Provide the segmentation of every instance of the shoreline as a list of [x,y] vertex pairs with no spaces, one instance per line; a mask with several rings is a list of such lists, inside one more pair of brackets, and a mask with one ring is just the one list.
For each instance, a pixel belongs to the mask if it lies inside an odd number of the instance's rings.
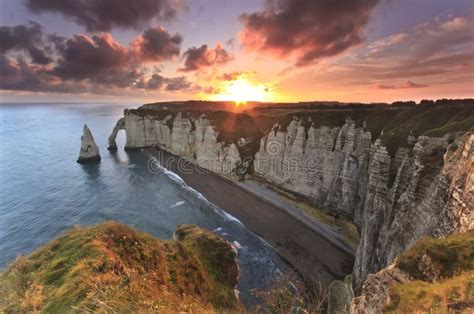
[[[208,171],[196,171],[196,167],[190,161],[159,148],[146,148],[166,169],[174,172],[180,176],[186,184],[204,195],[209,201],[238,219],[251,231],[261,237],[272,246],[275,251],[299,273],[305,278],[314,283],[319,282],[326,286],[336,279],[341,279],[346,275],[351,273],[355,255],[346,247],[334,243],[336,239],[328,239],[323,230],[316,229],[318,224],[308,224],[302,219],[279,204],[261,195],[256,191],[218,174]],[[183,160],[189,165],[182,172]]]
[[355,247],[348,242],[340,232],[335,231],[333,226],[319,221],[313,218],[301,208],[294,205],[286,199],[289,198],[282,195],[278,188],[269,186],[271,183],[264,181],[263,184],[257,181],[264,179],[250,177],[243,182],[234,182],[238,185],[280,208],[284,209],[302,223],[312,228],[316,232],[323,236],[334,245],[355,257],[357,247]]

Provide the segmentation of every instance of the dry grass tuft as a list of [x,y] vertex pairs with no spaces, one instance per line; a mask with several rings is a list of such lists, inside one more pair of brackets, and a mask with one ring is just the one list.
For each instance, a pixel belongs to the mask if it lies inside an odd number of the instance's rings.
[[390,300],[384,311],[390,313],[419,313],[423,312],[436,313],[471,313],[474,306],[474,229],[465,233],[452,235],[446,238],[440,239],[426,238],[419,241],[396,259],[396,266],[409,273],[413,280],[403,284],[397,284],[390,286],[389,291]]

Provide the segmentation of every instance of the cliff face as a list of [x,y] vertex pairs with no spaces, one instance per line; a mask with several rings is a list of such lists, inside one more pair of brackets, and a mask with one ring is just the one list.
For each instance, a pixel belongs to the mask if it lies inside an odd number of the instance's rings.
[[178,155],[186,157],[202,167],[218,173],[231,174],[254,152],[253,167],[255,174],[283,189],[299,194],[313,201],[319,208],[333,214],[348,217],[360,228],[361,240],[356,255],[353,273],[354,284],[357,293],[368,274],[376,272],[392,263],[398,255],[423,236],[443,237],[452,233],[473,228],[474,181],[473,148],[474,132],[456,131],[472,124],[467,117],[474,111],[469,107],[427,107],[402,109],[338,111],[297,112],[293,118],[287,116],[262,137],[252,129],[261,117],[237,120],[235,113],[168,113],[164,110],[141,109],[137,110],[126,110],[124,118],[117,123],[113,133],[124,127],[127,134],[126,149],[159,146]]
[[[380,139],[371,144],[371,133],[358,126],[349,118],[342,127],[308,127],[307,132],[303,123],[298,118],[294,118],[285,131],[279,130],[278,125],[268,134],[261,139],[260,149],[255,158],[254,167],[257,174],[280,187],[308,197],[324,210],[350,217],[361,229],[361,241],[357,251],[353,274],[356,288],[360,288],[367,275],[387,266],[402,252],[422,236],[443,236],[474,227],[473,218],[474,173],[472,143],[474,134],[438,138],[409,136],[406,147],[400,147],[392,158]],[[454,139],[453,144],[447,144]]]
[[219,173],[228,174],[234,174],[237,166],[243,161],[238,146],[245,146],[246,143],[244,138],[240,141],[231,142],[219,141],[218,138],[221,131],[215,126],[215,123],[204,114],[195,115],[178,113],[173,116],[172,114],[162,115],[147,114],[139,111],[126,110],[123,118],[118,121],[109,139],[109,149],[116,149],[115,138],[119,129],[124,129],[126,133],[126,140],[125,149],[136,149],[146,147],[158,146],[177,155],[188,158],[203,168]]
[[366,276],[388,265],[402,252],[423,236],[443,237],[455,232],[468,230],[474,227],[473,207],[474,201],[473,166],[474,152],[472,145],[474,134],[471,132],[459,137],[449,147],[447,138],[437,138],[419,137],[411,152],[407,154],[397,171],[396,179],[391,187],[387,186],[390,158],[381,146],[374,145],[375,152],[369,166],[368,188],[361,214],[361,241],[358,248],[354,267],[355,287],[360,287]]
[[465,232],[474,228],[474,134],[474,130],[466,134],[450,146],[444,158],[445,162],[441,178],[443,184],[448,186],[448,194],[449,196],[447,204],[444,209],[443,214],[446,218],[441,221],[439,228],[444,234],[454,231]]
[[278,130],[278,126],[274,127],[272,131],[261,139],[260,149],[255,158],[254,166],[256,174],[284,189],[306,196],[315,202],[317,206],[326,210],[343,214],[351,218],[355,216],[354,206],[360,203],[366,192],[367,184],[360,180],[366,172],[369,159],[371,144],[371,133],[366,131],[363,127],[356,127],[355,122],[350,119],[341,127],[328,127],[324,126],[317,128],[310,126],[307,132],[305,126],[295,116],[285,131]]

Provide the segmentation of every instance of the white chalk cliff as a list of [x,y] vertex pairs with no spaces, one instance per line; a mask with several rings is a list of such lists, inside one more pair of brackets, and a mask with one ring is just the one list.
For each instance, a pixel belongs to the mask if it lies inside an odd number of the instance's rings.
[[308,197],[322,209],[349,217],[360,227],[361,239],[357,252],[353,271],[355,287],[360,288],[367,275],[388,266],[398,255],[423,236],[439,237],[474,228],[474,151],[473,147],[474,133],[453,135],[454,142],[448,146],[449,137],[435,138],[421,136],[417,139],[410,137],[411,147],[401,147],[392,158],[379,139],[371,144],[371,134],[362,127],[356,127],[354,121],[347,119],[342,127],[310,127],[306,136],[304,127],[296,117],[284,131],[280,131],[277,126],[263,138],[254,162],[255,170],[258,175],[282,188]]
[[[361,240],[356,254],[353,274],[354,284],[357,293],[368,275],[390,265],[398,255],[423,236],[442,237],[454,232],[474,228],[474,132],[451,132],[441,137],[409,136],[406,145],[401,145],[391,156],[381,139],[376,139],[366,126],[349,118],[340,126],[316,126],[295,117],[285,129],[278,125],[260,139],[260,146],[253,162],[255,174],[279,187],[311,199],[322,210],[351,219],[360,228]],[[201,166],[218,173],[231,174],[243,160],[242,148],[238,141],[230,142],[219,141],[219,131],[205,115],[194,117],[183,112],[173,116],[162,111],[138,110],[126,110],[123,119],[119,120],[109,140],[109,146],[115,147],[115,135],[119,129],[126,129],[126,149],[156,146],[192,160]]]
[[341,127],[332,128],[324,126],[316,128],[310,125],[306,135],[305,127],[296,116],[288,126],[286,131],[281,131],[276,124],[272,131],[261,139],[260,149],[255,158],[254,165],[256,174],[284,189],[303,195],[309,198],[318,206],[328,211],[337,212],[351,218],[355,215],[354,206],[360,202],[365,192],[366,186],[362,179],[367,170],[371,148],[371,133],[361,127],[356,127],[355,122],[350,119]]
[[218,141],[219,130],[213,125],[211,120],[207,118],[205,114],[201,114],[199,117],[185,116],[181,113],[176,114],[175,116],[167,115],[162,116],[150,114],[144,114],[139,111],[125,110],[124,117],[117,122],[109,139],[109,149],[116,149],[115,138],[119,129],[124,129],[126,133],[126,140],[125,149],[130,150],[146,147],[156,146],[166,150],[174,154],[187,158],[204,168],[218,173],[227,174],[234,174],[236,168],[242,161],[238,147],[238,143],[227,143]]
[[83,134],[81,137],[81,146],[79,156],[77,162],[82,163],[92,161],[98,161],[101,159],[99,149],[95,142],[95,141],[91,132],[87,125],[84,125]]

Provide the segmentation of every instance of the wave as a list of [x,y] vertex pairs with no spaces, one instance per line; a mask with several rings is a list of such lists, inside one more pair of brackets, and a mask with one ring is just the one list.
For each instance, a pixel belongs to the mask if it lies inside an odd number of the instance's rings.
[[186,184],[182,178],[177,174],[163,167],[160,163],[156,157],[151,156],[151,154],[147,153],[148,157],[154,162],[153,166],[156,167],[157,172],[163,173],[166,176],[175,184],[177,185],[183,190],[203,203],[208,207],[213,209],[216,213],[222,217],[227,221],[232,221],[237,223],[244,227],[245,227],[243,223],[235,217],[228,213],[209,201],[204,195]]
[[237,250],[241,249],[242,247],[242,246],[239,242],[234,240],[231,244],[232,244],[233,247]]
[[255,255],[255,251],[250,251],[232,236],[222,227],[217,228],[213,231],[229,240],[234,250],[239,253],[240,258],[250,259],[254,261],[259,260],[266,265],[265,270],[270,272],[266,275],[266,279],[262,279],[265,285],[270,285],[277,277],[281,276],[282,272],[280,268],[286,269],[285,263],[275,263],[274,258],[278,258],[276,254],[276,249],[269,243],[259,235],[251,231],[238,219],[212,203],[201,193],[187,185],[179,175],[163,167],[156,158],[147,153],[148,157],[154,162],[153,166],[157,173],[163,174],[170,179],[171,183],[179,187],[186,194],[186,200],[190,203],[194,203],[198,206],[212,211],[224,219],[225,222],[231,223],[240,228],[245,230],[245,233],[250,234],[264,254],[259,254]]
[[174,205],[170,206],[170,208],[174,208],[182,205],[185,204],[185,201],[178,201],[180,202],[176,202]]

